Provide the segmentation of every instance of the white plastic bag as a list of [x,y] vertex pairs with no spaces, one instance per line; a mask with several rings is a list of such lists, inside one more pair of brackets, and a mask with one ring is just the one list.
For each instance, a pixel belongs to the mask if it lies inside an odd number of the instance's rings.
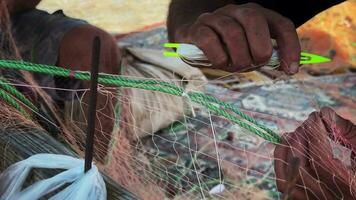
[[[68,183],[71,184],[50,198],[50,200],[106,200],[106,190],[105,183],[96,166],[93,165],[91,169],[86,173],[84,173],[84,160],[64,155],[50,154],[37,154],[17,163],[13,164],[0,175],[0,200],[36,200]],[[64,169],[66,170],[50,178],[39,181],[26,188],[22,189],[22,186],[32,168],[59,169]]]

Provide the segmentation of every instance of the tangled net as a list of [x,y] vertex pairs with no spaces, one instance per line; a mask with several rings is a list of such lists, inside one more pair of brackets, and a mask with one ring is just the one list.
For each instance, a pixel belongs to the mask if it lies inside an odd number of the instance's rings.
[[[165,129],[161,130],[157,133],[148,133],[137,141],[130,141],[122,134],[117,135],[111,144],[108,159],[101,167],[105,171],[132,191],[140,194],[143,198],[154,199],[167,195],[176,195],[180,198],[206,197],[211,196],[218,198],[230,198],[237,194],[242,198],[257,198],[260,194],[260,199],[271,199],[280,197],[275,187],[272,163],[273,159],[271,145],[280,143],[280,136],[273,131],[240,110],[232,104],[223,101],[216,97],[199,92],[191,91],[187,92],[182,88],[175,84],[160,80],[146,79],[105,74],[99,74],[99,83],[111,85],[107,90],[105,86],[99,87],[99,92],[106,95],[110,98],[116,98],[120,105],[126,105],[121,101],[132,97],[121,92],[115,96],[112,91],[113,86],[133,88],[141,93],[164,93],[177,96],[186,101],[186,108],[195,107],[193,113],[191,110]],[[90,72],[74,72],[70,70],[56,67],[16,61],[0,60],[0,67],[5,68],[72,77],[83,80],[90,80]],[[253,89],[258,95],[258,90],[269,91],[272,95],[287,84],[287,87],[298,87],[297,91],[303,90],[306,96],[312,94],[304,91],[312,89],[306,87],[305,82],[294,82],[290,83],[276,83]],[[166,188],[153,187],[157,196],[135,189],[137,182],[152,185],[159,183]],[[171,111],[150,109],[147,99],[136,99],[134,103],[139,104],[151,114],[163,114]],[[327,99],[322,99],[317,95],[307,99],[312,104],[317,105],[328,104]],[[118,127],[123,124],[130,128],[134,123],[117,114]],[[258,98],[248,91],[244,108],[249,108],[249,103],[257,102]],[[312,109],[293,115],[298,121],[302,121],[315,108],[309,108]],[[208,84],[210,92],[224,89]],[[22,102],[29,110],[36,111],[30,103]],[[13,90],[12,85],[7,82],[3,82],[9,91]],[[128,180],[123,181],[122,174],[131,174]],[[78,103],[83,98],[82,93],[77,95]],[[258,165],[270,166],[266,169],[260,169]],[[79,103],[81,111],[85,110],[83,103]],[[244,145],[249,143],[257,146],[252,148]],[[343,160],[348,152],[343,149]],[[73,109],[68,116],[76,115]],[[170,104],[163,101],[158,104]],[[21,95],[13,96],[23,99]],[[73,140],[81,140],[74,136]],[[82,149],[85,147],[81,146],[76,149]],[[288,99],[297,97],[292,95]],[[100,151],[100,144],[96,149]],[[215,96],[222,95],[216,92]],[[339,152],[343,148],[338,147]],[[234,155],[237,151],[240,154]],[[234,95],[244,95],[238,93]],[[19,110],[20,114],[24,110]],[[271,163],[266,164],[266,160]]]
[[[112,133],[106,133],[102,130],[106,122],[102,121],[102,126],[97,127],[96,131],[102,133],[95,138],[96,161],[101,170],[130,191],[143,199],[162,199],[166,197],[174,199],[278,199],[282,196],[276,189],[276,179],[273,168],[274,157],[273,152],[275,145],[279,145],[281,133],[293,131],[310,113],[324,106],[330,106],[345,113],[352,113],[356,109],[354,89],[355,79],[353,74],[300,80],[287,80],[276,82],[262,79],[257,85],[240,84],[230,89],[221,86],[232,82],[224,77],[206,82],[193,79],[186,79],[167,70],[156,70],[144,63],[138,68],[125,67],[121,76],[105,74],[100,74],[98,92],[107,99],[97,111],[101,115],[107,107],[115,109],[115,128]],[[44,88],[37,85],[32,79],[32,75],[28,72],[75,78],[85,81],[90,79],[90,73],[19,61],[20,57],[18,54],[9,34],[2,34],[1,48],[11,53],[1,55],[0,66],[3,70],[22,70],[26,74],[24,83],[14,83],[4,79],[0,79],[2,106],[0,123],[3,128],[10,127],[14,129],[31,131],[41,127],[32,117],[38,112],[37,108],[22,95],[15,90],[14,86],[25,86],[35,89],[37,94],[43,96],[52,111],[56,109],[42,90],[69,90],[60,88]],[[88,91],[88,87],[80,90],[70,90],[75,94],[72,102],[66,102],[64,117],[56,116],[61,128],[61,134],[48,133],[79,155],[83,156],[85,134],[80,126],[85,126],[85,111],[88,106],[83,100]],[[332,142],[334,156],[343,162],[344,168],[351,169],[350,149],[344,147],[340,141]],[[320,166],[338,171],[337,166],[323,166],[320,160]],[[1,27],[1,33],[9,33],[8,27]],[[200,87],[186,89],[189,83]],[[321,149],[320,152],[327,154],[328,150]],[[313,127],[316,133],[320,131],[317,127]],[[305,188],[306,193],[313,188]],[[241,76],[236,82],[246,77]]]

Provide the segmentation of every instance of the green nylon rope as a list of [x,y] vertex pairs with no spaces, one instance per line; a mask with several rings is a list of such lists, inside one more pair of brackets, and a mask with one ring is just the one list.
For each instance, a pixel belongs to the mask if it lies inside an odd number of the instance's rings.
[[26,117],[29,118],[29,117],[28,113],[24,110],[16,100],[14,100],[14,98],[5,91],[2,89],[0,89],[0,98],[4,100],[7,103],[16,109]]
[[38,108],[29,100],[20,92],[6,80],[4,79],[0,79],[0,86],[7,92],[11,94],[31,109],[37,112],[38,112]]
[[[269,129],[260,124],[253,118],[239,110],[235,107],[212,96],[197,92],[189,92],[185,93],[184,89],[168,82],[157,80],[132,79],[118,75],[99,73],[98,82],[104,84],[123,87],[143,89],[146,90],[157,91],[177,96],[188,97],[191,101],[203,106],[217,114],[226,118],[242,127],[271,142],[277,144],[281,142],[280,136]],[[73,78],[86,81],[90,80],[90,72],[74,71],[64,68],[20,61],[6,60],[0,60],[0,67],[11,69],[31,71],[31,72],[42,73],[54,76],[59,76]],[[237,116],[230,113],[231,112],[237,115]],[[242,120],[237,117],[238,115]]]

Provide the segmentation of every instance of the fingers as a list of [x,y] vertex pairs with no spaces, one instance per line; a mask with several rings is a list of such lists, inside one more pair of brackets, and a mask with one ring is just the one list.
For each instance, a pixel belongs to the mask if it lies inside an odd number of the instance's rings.
[[[100,61],[100,66],[99,68],[100,72],[115,74],[119,74],[120,70],[119,61],[120,54],[115,41],[110,34],[90,25],[85,25],[73,29],[64,36],[60,44],[58,65],[71,68],[73,70],[81,70],[88,71],[92,61],[91,54],[92,45],[91,41],[97,36],[99,36],[101,42]],[[97,127],[95,133],[95,146],[100,146],[103,151],[96,151],[95,155],[98,160],[104,161],[110,142],[111,136],[115,122],[115,109],[112,105],[116,105],[116,101],[115,98],[111,98],[105,93],[101,93],[99,89],[97,100],[97,108],[99,108],[95,122]],[[89,102],[89,96],[86,92],[83,98],[83,102]],[[90,86],[89,82],[83,82],[83,88],[89,88]],[[82,120],[77,123],[84,123]]]
[[306,166],[308,163],[306,156],[308,153],[308,145],[309,145],[306,139],[306,137],[303,129],[299,128],[294,132],[286,134],[285,135],[284,137],[286,138],[286,145],[288,145],[290,146],[290,150],[293,156],[299,159],[299,161],[301,166]]
[[203,51],[212,64],[214,68],[232,72],[238,72],[252,70],[261,67],[269,61],[272,55],[273,49],[271,38],[276,39],[281,59],[281,69],[288,74],[294,74],[298,72],[301,49],[297,33],[293,24],[290,20],[273,11],[252,3],[237,5],[232,4],[218,9],[212,13],[206,13],[197,18],[194,24],[182,25],[176,31],[179,38],[177,42],[187,42],[195,44]]
[[[299,166],[303,167],[306,165],[306,161],[305,157],[306,153],[305,141],[303,139],[302,135],[291,133],[287,133],[282,136],[282,143],[276,146],[274,153],[275,160],[274,164],[276,176],[277,186],[279,191],[288,193],[285,195],[290,195],[289,193],[294,193],[295,188],[293,188],[293,184],[291,181],[297,182],[300,177],[299,174]],[[294,161],[298,160],[299,164],[296,167]]]
[[[277,145],[274,152],[274,168],[276,176],[276,181],[277,187],[280,192],[284,192],[286,190],[286,186],[285,188],[288,179],[286,166],[288,165],[287,160],[287,155],[289,151],[288,146],[284,145]],[[282,144],[285,144],[284,139],[282,139]]]
[[266,19],[267,19],[271,36],[277,41],[279,53],[281,58],[281,69],[288,74],[293,74],[297,73],[299,69],[299,65],[301,49],[297,33],[294,25],[292,21],[271,10],[266,9],[264,8],[260,8],[264,11]]
[[182,39],[177,42],[187,42],[195,44],[202,50],[215,68],[231,72],[239,72],[254,69],[261,67],[269,61],[272,55],[273,49],[271,38],[276,38],[281,59],[281,69],[288,74],[294,74],[298,72],[301,49],[297,33],[293,24],[290,20],[270,10],[261,7],[256,4],[249,4],[239,5],[229,5],[221,8],[212,13],[206,13],[200,16],[193,25],[183,26],[184,31],[179,31]]
[[[322,158],[325,162],[320,162],[320,159],[316,159],[312,156],[310,160],[311,164],[308,170],[315,178],[319,182],[320,186],[324,192],[328,191],[327,193],[334,196],[334,199],[342,199],[342,197],[351,195],[350,191],[350,183],[351,177],[346,167],[340,161],[336,159]],[[318,155],[321,156],[323,155]]]
[[[245,40],[248,44],[249,51],[251,55],[252,62],[253,65],[258,66],[265,64],[268,62],[272,55],[272,47],[271,38],[267,21],[263,13],[258,9],[254,7],[247,6],[241,6],[231,5],[221,9],[217,10],[216,13],[229,17],[237,23],[241,25],[241,27],[244,31],[245,35]],[[236,37],[242,35],[239,31]],[[231,56],[235,56],[232,53]]]
[[[326,189],[320,185],[320,181],[314,177],[310,170],[309,163],[306,163],[308,153],[306,151],[308,148],[307,143],[303,142],[303,128],[293,133],[289,133],[283,136],[282,145],[278,145],[275,150],[275,164],[274,164],[276,176],[277,186],[279,191],[283,193],[285,197],[291,198],[297,200],[308,199],[315,199],[319,197],[321,199],[332,199],[331,193],[323,191]],[[296,174],[292,174],[294,166],[292,161],[296,158],[299,158],[303,160]],[[297,181],[295,187],[291,186],[290,181],[295,177]],[[305,154],[301,153],[304,152]]]
[[[332,191],[336,189],[334,188],[330,188],[329,183],[330,179],[333,176],[329,173],[328,172],[329,178],[329,179],[323,179],[319,178],[320,171],[316,173],[316,171],[309,167],[306,167],[300,170],[300,174],[301,178],[299,180],[297,184],[297,188],[302,191],[304,191],[304,195],[308,197],[303,199],[324,199],[322,200],[337,199],[334,195],[335,193]],[[298,194],[301,195],[303,194]]]
[[[285,197],[292,197],[292,199],[300,200],[305,199],[333,199],[332,195],[328,189],[329,187],[324,184],[323,180],[329,180],[327,179],[319,179],[319,174],[316,175],[314,168],[314,163],[310,163],[308,153],[309,145],[304,139],[305,133],[303,128],[299,128],[293,133],[289,133],[283,136],[282,145],[277,146],[275,152],[275,170],[277,179],[277,186],[279,190],[283,193]],[[295,171],[294,167],[292,160],[299,157],[302,161],[300,167],[297,174],[291,174],[292,171]],[[291,176],[296,176],[297,181],[294,187],[290,187]]]
[[322,120],[324,123],[327,129],[328,129],[329,135],[332,139],[338,142],[342,145],[352,150],[350,158],[351,160],[352,171],[356,171],[356,163],[355,159],[356,151],[356,125],[355,125],[351,122],[349,120],[345,119],[338,115],[335,111],[330,108],[326,107],[325,107],[321,109],[320,113]]
[[[275,150],[275,168],[277,184],[278,189],[286,195],[291,195],[295,199],[305,199],[309,198],[324,199],[340,199],[343,197],[351,197],[352,194],[348,183],[350,176],[347,169],[345,167],[339,160],[333,159],[332,150],[326,136],[327,132],[319,113],[314,111],[305,122],[292,133],[285,134],[282,138],[282,144],[277,146]],[[292,161],[295,158],[299,158],[301,163],[296,186],[292,192],[290,192],[289,184],[291,168],[293,168]]]
[[202,50],[214,67],[220,69],[225,67],[228,66],[228,57],[225,52],[224,48],[218,36],[210,27],[203,24],[199,22],[197,22],[189,28],[187,42],[195,44],[198,47]]
[[324,124],[321,119],[320,115],[318,112],[314,112],[309,115],[308,119],[304,121],[302,125],[296,130],[303,129],[304,135],[309,144],[313,144],[309,147],[315,150],[318,155],[319,155],[326,152],[330,154],[332,153],[332,150],[329,142],[327,139],[327,130]]
[[[350,172],[344,164],[338,159],[334,158],[332,148],[328,139],[328,130],[323,120],[321,112],[313,112],[305,122],[294,132],[304,138],[307,142],[307,152],[305,155],[309,164],[304,166],[304,170],[301,174],[301,181],[299,183],[309,187],[311,190],[308,195],[314,195],[317,197],[321,197],[324,199],[335,199],[350,198],[352,195],[349,182],[351,177]],[[297,144],[292,144],[294,148]],[[305,135],[300,134],[301,132]]]
[[245,36],[245,32],[242,26],[231,18],[226,16],[215,14],[206,14],[200,18],[201,22],[207,26],[211,27],[220,37],[226,49],[227,55],[229,61],[229,65],[222,66],[222,69],[230,72],[243,71],[251,67],[253,61],[252,60],[249,49],[249,45]]
[[245,5],[230,5],[219,9],[212,13],[206,13],[199,16],[195,23],[187,27],[184,27],[185,31],[180,31],[180,38],[178,42],[185,42],[192,43],[199,47],[205,54],[212,64],[214,68],[220,69],[231,72],[239,72],[254,69],[267,63],[271,57],[272,53],[272,46],[271,37],[269,31],[268,23],[261,10]]
[[334,158],[331,146],[327,138],[327,131],[319,112],[313,112],[306,121],[300,128],[303,128],[309,143],[309,160],[310,164],[308,168],[310,173],[315,174],[314,177],[320,182],[320,186],[323,190],[326,196],[326,191],[334,196],[340,197],[344,194],[347,194],[350,189],[348,183],[350,177],[348,169],[342,164],[340,160]]

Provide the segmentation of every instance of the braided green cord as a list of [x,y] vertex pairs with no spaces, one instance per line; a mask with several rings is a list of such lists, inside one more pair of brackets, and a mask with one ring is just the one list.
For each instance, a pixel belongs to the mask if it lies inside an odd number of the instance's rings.
[[0,95],[1,99],[2,99],[7,103],[16,109],[20,112],[26,117],[29,117],[29,114],[15,101],[17,100],[14,100],[12,96],[11,96],[3,90],[1,88],[0,91]]
[[4,79],[0,79],[0,86],[7,92],[11,94],[31,109],[37,112],[38,112],[38,108],[30,101],[20,92],[13,86],[7,81]]
[[[256,120],[242,112],[233,106],[214,97],[202,93],[194,92],[185,93],[183,89],[173,84],[158,80],[153,80],[131,79],[122,76],[116,75],[99,73],[98,82],[102,84],[114,85],[116,86],[134,88],[161,92],[177,96],[186,96],[196,103],[204,106],[215,113],[228,119],[242,127],[273,143],[280,143],[280,136],[275,133],[271,130],[259,124]],[[90,80],[90,72],[76,71],[72,71],[68,69],[52,66],[19,61],[0,60],[0,67],[42,73],[54,76],[71,77],[81,80]],[[247,123],[237,118],[233,115],[220,108],[228,109],[249,123]],[[218,104],[220,107],[216,107],[213,103]]]
[[257,129],[252,126],[249,124],[242,121],[231,114],[220,108],[200,99],[192,99],[193,101],[205,106],[208,109],[213,111],[219,115],[224,117],[230,120],[238,125],[243,128],[250,131],[263,138],[273,143],[278,144],[281,142],[280,139],[280,137],[276,134],[272,132],[273,134],[268,133],[268,132],[258,126],[257,125],[258,128]]
[[[21,61],[5,60],[0,60],[0,64],[2,67],[20,70],[24,70],[33,72],[42,73],[55,76],[70,77],[72,72],[71,70],[59,67],[41,64],[36,64],[28,62]],[[162,81],[158,80],[138,80],[126,78],[118,75],[114,75],[110,74],[100,73],[98,78],[104,81],[101,83],[111,84],[115,85],[116,80],[120,83],[124,82],[131,83],[149,85],[160,85],[168,87],[174,89],[184,91],[176,85]],[[82,80],[90,80],[90,72],[77,71],[75,74],[75,78]]]
[[272,130],[268,129],[268,128],[261,125],[254,119],[248,115],[237,109],[230,104],[227,103],[220,100],[215,97],[203,94],[204,93],[195,93],[190,95],[192,96],[204,99],[214,103],[216,103],[221,106],[232,111],[236,114],[240,116],[242,118],[254,124],[265,131],[270,134],[274,137],[278,138],[279,136],[275,134]]
[[100,76],[104,78],[106,78],[118,80],[123,80],[123,79],[127,82],[138,83],[147,84],[160,85],[174,89],[179,90],[181,90],[181,88],[180,88],[174,84],[168,83],[164,81],[158,80],[148,79],[150,80],[146,80],[140,79],[142,80],[129,79],[122,77],[124,76],[101,73]]

